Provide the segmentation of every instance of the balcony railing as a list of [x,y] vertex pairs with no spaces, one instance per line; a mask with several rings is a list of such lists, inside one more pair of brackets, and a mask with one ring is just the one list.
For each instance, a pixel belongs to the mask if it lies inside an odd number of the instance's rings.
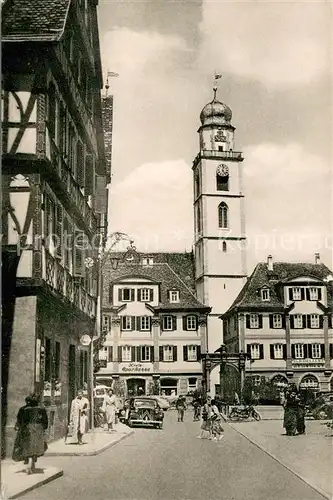
[[91,317],[96,316],[96,303],[93,297],[89,295],[79,282],[76,282],[72,275],[59,263],[58,259],[55,258],[45,249],[45,270],[44,279],[49,286],[61,296],[67,298],[68,301],[72,303],[83,312]]
[[55,168],[62,185],[71,201],[75,204],[77,210],[82,217],[85,223],[94,234],[97,232],[97,220],[80,189],[74,179],[70,170],[65,163],[54,141],[50,142],[51,161],[54,168]]
[[204,158],[218,158],[222,160],[230,160],[243,161],[243,157],[242,152],[227,151],[207,150],[201,150],[196,157],[193,163],[195,164],[199,159]]
[[312,358],[305,358],[301,359],[293,359],[292,362],[292,367],[295,368],[307,368],[305,367],[314,368],[323,368],[325,365],[325,360],[321,358],[316,359]]

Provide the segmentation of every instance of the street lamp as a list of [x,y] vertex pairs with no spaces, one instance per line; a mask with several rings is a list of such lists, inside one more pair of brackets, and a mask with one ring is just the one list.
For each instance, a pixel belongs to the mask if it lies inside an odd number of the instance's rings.
[[241,401],[243,404],[243,395],[245,376],[245,367],[247,356],[243,351],[240,351],[239,356],[239,367],[241,383]]
[[[90,345],[90,386],[91,430],[94,430],[94,341],[100,337],[101,333],[101,300],[103,287],[102,280],[102,270],[109,257],[113,271],[117,269],[120,262],[125,261],[133,263],[139,261],[139,256],[134,245],[133,246],[134,240],[129,237],[126,233],[114,232],[109,235],[107,239],[113,239],[113,241],[105,252],[105,245],[100,244],[98,251],[98,256],[96,260],[92,257],[88,257],[84,260],[86,269],[91,269],[96,265],[97,275],[97,295],[95,323],[95,332],[90,336],[84,336],[89,338],[89,342],[86,338],[83,345]],[[127,240],[131,243],[127,248],[126,252],[120,256],[116,254],[110,258],[110,255],[115,245],[122,240]]]

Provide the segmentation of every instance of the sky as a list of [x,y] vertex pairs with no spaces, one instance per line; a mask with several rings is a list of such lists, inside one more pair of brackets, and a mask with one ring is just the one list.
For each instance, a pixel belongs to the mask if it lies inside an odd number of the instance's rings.
[[332,269],[332,101],[331,86],[332,56],[332,11],[330,2],[308,1],[285,1],[157,0],[100,0],[98,10],[103,72],[111,71],[119,73],[119,77],[109,78],[110,92],[114,97],[114,126],[109,221],[109,231],[123,231],[132,236],[139,251],[191,251],[193,244],[193,210],[192,163],[199,150],[199,117],[202,107],[213,99],[213,77],[215,72],[224,75],[219,81],[218,98],[233,110],[232,123],[236,128],[234,149],[243,153],[248,273],[258,261],[265,261],[269,253],[277,261],[295,261],[314,262],[314,253],[319,252],[323,261]]

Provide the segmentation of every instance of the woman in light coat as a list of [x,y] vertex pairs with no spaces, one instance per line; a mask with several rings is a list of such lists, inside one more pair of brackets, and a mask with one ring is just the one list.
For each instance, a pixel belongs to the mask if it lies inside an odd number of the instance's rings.
[[117,408],[116,405],[116,397],[114,394],[112,389],[109,389],[108,393],[107,394],[104,399],[102,407],[105,413],[106,422],[108,427],[109,432],[110,431],[114,431],[113,427],[115,423],[116,413]]
[[88,420],[89,409],[90,407],[89,400],[83,396],[83,390],[78,390],[76,398],[72,402],[71,407],[70,418],[70,422],[73,427],[76,437],[77,435],[78,444],[82,444],[82,437],[88,430],[89,425]]

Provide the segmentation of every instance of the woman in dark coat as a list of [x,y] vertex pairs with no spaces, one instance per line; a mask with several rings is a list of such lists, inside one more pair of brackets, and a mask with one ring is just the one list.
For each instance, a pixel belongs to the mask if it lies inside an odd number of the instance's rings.
[[297,429],[297,423],[299,407],[299,399],[297,394],[297,390],[292,387],[286,392],[286,398],[284,404],[284,427],[288,436],[292,436],[296,435]]
[[48,426],[48,418],[45,408],[39,405],[39,396],[32,394],[25,399],[26,405],[20,408],[17,415],[17,419],[15,427],[17,434],[14,446],[13,457],[14,461],[19,461],[23,460],[24,464],[28,465],[26,470],[29,475],[35,471],[35,465],[37,461],[37,457],[44,455],[46,447],[44,433]]

